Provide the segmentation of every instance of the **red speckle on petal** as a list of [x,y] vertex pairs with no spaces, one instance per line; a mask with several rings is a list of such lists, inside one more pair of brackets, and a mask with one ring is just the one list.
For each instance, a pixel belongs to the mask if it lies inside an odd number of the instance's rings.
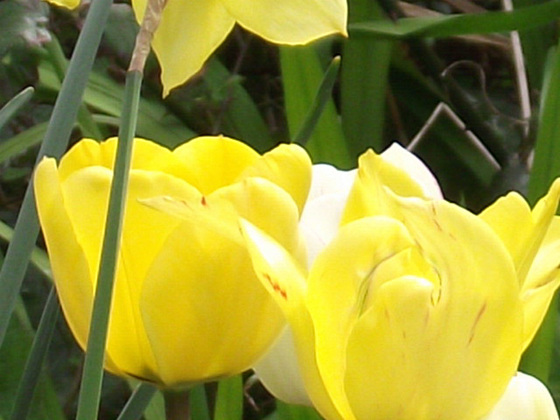
[[472,326],[470,335],[469,340],[467,345],[471,344],[474,338],[477,324],[478,324],[487,308],[487,302],[484,302],[480,309],[479,310]]
[[277,282],[273,281],[269,274],[264,273],[263,276],[269,283],[274,291],[278,293],[282,296],[283,299],[287,300],[287,293]]
[[201,200],[201,204],[204,206],[208,205],[207,204],[205,197],[206,196],[202,196]]

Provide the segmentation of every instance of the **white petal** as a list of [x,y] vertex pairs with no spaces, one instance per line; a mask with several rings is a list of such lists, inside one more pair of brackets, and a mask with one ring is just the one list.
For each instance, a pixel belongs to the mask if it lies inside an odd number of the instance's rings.
[[559,418],[552,398],[545,385],[535,378],[520,372],[511,380],[504,394],[490,413],[481,420],[558,420]]
[[331,165],[325,164],[314,164],[312,170],[312,181],[308,197],[308,202],[318,197],[328,194],[340,192],[345,192],[347,196],[355,179],[357,171],[356,169],[348,171],[340,170]]
[[266,354],[253,368],[260,380],[268,391],[277,398],[288,403],[302,405],[313,406],[306,392],[297,359],[292,332],[289,325],[281,335],[272,347]]

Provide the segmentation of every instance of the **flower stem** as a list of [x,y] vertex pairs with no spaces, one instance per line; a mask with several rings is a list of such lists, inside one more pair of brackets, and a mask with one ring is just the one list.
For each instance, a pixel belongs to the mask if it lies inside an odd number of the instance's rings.
[[172,390],[164,391],[165,410],[166,416],[166,420],[190,420],[189,394],[189,390],[176,391]]

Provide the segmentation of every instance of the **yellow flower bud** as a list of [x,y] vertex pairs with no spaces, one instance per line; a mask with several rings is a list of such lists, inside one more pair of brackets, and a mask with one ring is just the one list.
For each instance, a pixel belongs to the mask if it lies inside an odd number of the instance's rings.
[[[202,137],[189,141],[172,152],[152,142],[135,139],[130,178],[106,352],[106,368],[116,374],[134,377],[163,386],[177,386],[236,374],[250,367],[274,341],[284,323],[281,313],[254,275],[251,262],[237,225],[238,216],[247,218],[295,253],[299,252],[300,242],[297,226],[299,215],[298,206],[303,206],[309,186],[311,164],[305,152],[296,145],[283,145],[262,156],[241,142],[222,137]],[[101,143],[86,139],[79,142],[62,159],[58,168],[54,159],[46,158],[38,165],[35,176],[35,190],[38,212],[50,257],[56,286],[64,314],[73,333],[82,348],[86,347],[116,148],[115,138]],[[182,217],[187,212],[193,217]]]

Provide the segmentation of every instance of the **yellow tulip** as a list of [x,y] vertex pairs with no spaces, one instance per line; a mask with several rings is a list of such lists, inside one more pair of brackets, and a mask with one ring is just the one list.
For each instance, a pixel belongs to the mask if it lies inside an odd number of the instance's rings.
[[[250,220],[296,254],[301,246],[296,224],[309,187],[311,164],[306,153],[296,145],[283,145],[261,156],[243,143],[223,137],[199,137],[172,151],[146,140],[135,139],[130,178],[106,352],[106,369],[116,374],[138,378],[166,387],[185,385],[239,373],[252,365],[272,343],[284,325],[282,314],[256,278],[237,224],[239,215]],[[46,158],[38,165],[35,175],[35,190],[38,212],[50,257],[56,286],[67,322],[80,346],[85,349],[96,282],[116,144],[115,138],[101,143],[86,139],[81,141],[63,157],[58,167],[54,159]],[[173,214],[177,205],[186,207],[196,216],[186,220]],[[151,207],[170,209],[167,213]]]
[[[509,200],[479,217],[442,199],[434,199],[410,174],[369,151],[361,157],[359,170],[342,217],[342,225],[334,237],[319,254],[308,271],[292,257],[291,252],[250,222],[243,221],[242,226],[256,273],[285,313],[293,333],[299,363],[308,395],[315,406],[326,419],[368,419],[431,420],[436,419],[479,420],[508,403],[506,389],[512,382],[522,353],[538,327],[560,279],[557,271],[560,236],[553,214],[558,203],[560,183],[556,182],[547,195],[524,219],[522,241],[530,250],[515,248],[512,231],[517,231],[518,218],[511,216],[516,223],[499,222],[489,213],[499,214],[514,206]],[[548,405],[547,419],[558,418]],[[501,418],[493,413],[488,419]]]
[[[165,96],[174,88],[184,83],[202,68],[203,64],[222,43],[233,29],[236,23],[270,42],[288,45],[302,45],[328,35],[338,33],[346,35],[347,7],[347,0],[193,0],[168,0],[162,16],[161,23],[154,36],[152,45],[162,69],[161,79],[163,84]],[[142,21],[148,0],[131,0],[138,22]],[[80,0],[47,0],[57,5],[72,8],[79,6]]]

